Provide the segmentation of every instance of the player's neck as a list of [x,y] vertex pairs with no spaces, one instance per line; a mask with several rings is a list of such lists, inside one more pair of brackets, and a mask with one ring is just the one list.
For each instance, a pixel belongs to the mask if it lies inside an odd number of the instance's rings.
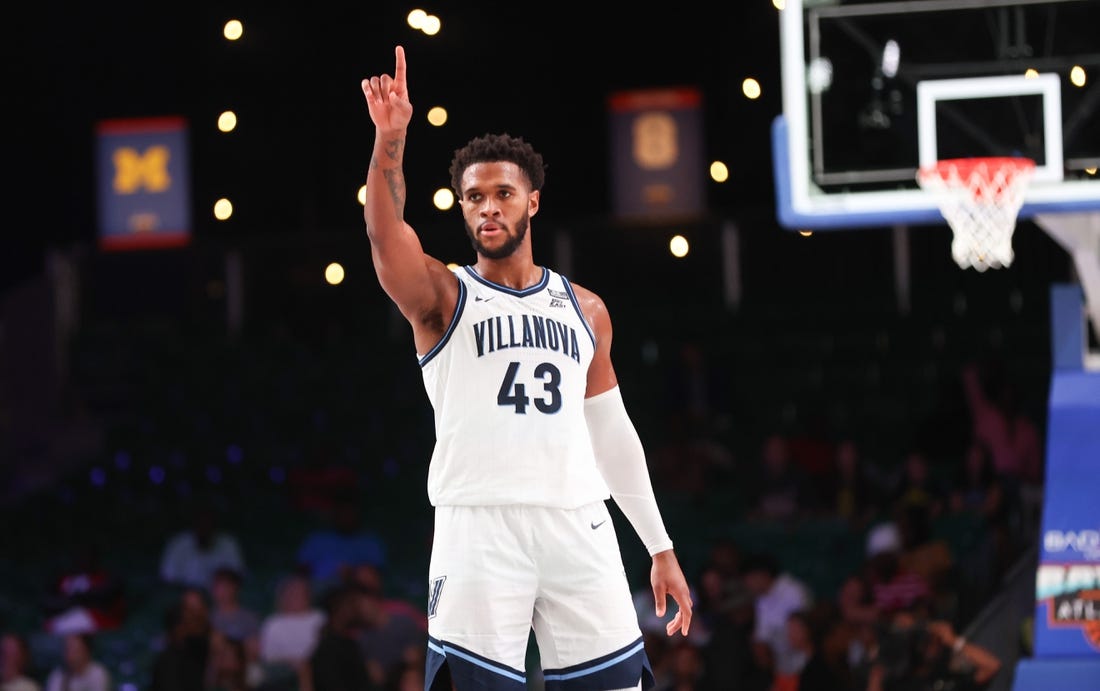
[[535,284],[542,279],[543,269],[534,263],[531,252],[524,252],[521,247],[513,255],[500,259],[493,259],[480,255],[474,267],[477,273],[483,278],[496,284],[517,290],[522,290]]

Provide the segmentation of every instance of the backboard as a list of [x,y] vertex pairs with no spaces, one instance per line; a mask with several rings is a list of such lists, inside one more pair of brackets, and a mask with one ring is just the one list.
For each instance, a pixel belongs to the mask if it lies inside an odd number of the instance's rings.
[[829,0],[786,0],[780,14],[783,109],[771,127],[779,224],[794,231],[908,224],[944,224],[934,198],[919,188],[917,170],[940,159],[979,156],[1025,156],[1038,164],[1018,217],[1096,211],[1100,202],[1100,0],[907,0],[868,2]]

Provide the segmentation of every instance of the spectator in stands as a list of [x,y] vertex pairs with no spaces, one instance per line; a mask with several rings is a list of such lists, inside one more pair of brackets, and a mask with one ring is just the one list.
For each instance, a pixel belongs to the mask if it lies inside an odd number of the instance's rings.
[[1001,361],[989,361],[983,369],[971,363],[962,369],[962,379],[971,418],[973,438],[982,443],[989,449],[994,467],[999,475],[1017,484],[1026,485],[1038,485],[1043,483],[1043,459],[1042,444],[1037,424],[1022,409],[1011,374]]
[[243,584],[243,575],[231,568],[221,567],[215,571],[209,588],[211,603],[210,618],[212,628],[231,639],[245,641],[256,639],[257,645],[261,619],[258,613],[243,605],[241,599],[241,591]]
[[1015,492],[1015,485],[1005,479],[995,468],[991,450],[982,442],[975,439],[968,448],[955,476],[952,488],[950,502],[951,509],[960,514],[965,514],[977,519],[988,534],[992,569],[1000,573],[1007,569],[1015,552],[1015,546],[1012,534],[1013,515],[1019,515],[1018,496]]
[[758,553],[747,558],[743,564],[744,582],[754,597],[754,627],[752,637],[753,652],[758,668],[764,668],[772,664],[774,682],[781,685],[791,683],[807,660],[805,653],[792,647],[787,632],[787,621],[791,613],[810,607],[813,602],[812,591],[805,583],[780,567],[778,560],[772,554]]
[[92,544],[77,545],[77,552],[72,564],[60,573],[46,597],[44,607],[47,618],[45,625],[47,631],[62,636],[72,633],[85,633],[116,629],[123,624],[126,613],[125,588],[122,579],[111,573],[100,564],[98,547]]
[[889,521],[877,525],[868,532],[866,550],[868,575],[873,607],[878,618],[898,610],[929,604],[932,594],[928,583],[921,575],[903,568],[901,558],[903,547],[901,532],[895,522]]
[[916,574],[928,585],[935,610],[939,616],[946,616],[954,609],[955,587],[955,558],[951,547],[947,540],[933,535],[932,522],[925,505],[915,504],[906,507],[899,512],[895,521],[901,544],[898,558],[900,567],[903,571]]
[[216,631],[211,639],[210,660],[210,667],[206,684],[207,691],[248,691],[258,686],[256,677],[249,672],[250,665],[245,643],[241,640],[230,638]]
[[703,659],[699,649],[689,641],[681,640],[672,643],[667,653],[669,663],[652,691],[701,691],[708,687]]
[[927,620],[923,610],[903,608],[892,613],[879,630],[877,646],[872,654],[864,671],[866,683],[856,688],[867,691],[922,691],[934,689],[979,689],[987,687],[1000,671],[1002,663],[991,651],[957,634],[949,622],[935,619]]
[[953,479],[950,497],[950,508],[954,516],[961,518],[974,527],[974,533],[980,536],[960,564],[968,585],[974,588],[974,599],[980,601],[992,594],[996,575],[1007,572],[1018,551],[1018,538],[1014,536],[1013,515],[1019,517],[1019,505],[1008,481],[997,473],[993,465],[992,455],[985,444],[975,439],[968,447]]
[[245,573],[245,562],[241,548],[235,536],[218,528],[217,516],[213,507],[207,504],[200,504],[192,508],[192,526],[168,538],[162,553],[160,575],[165,582],[176,585],[206,589],[210,586],[215,571],[221,567],[231,568],[240,573]]
[[[728,640],[733,636],[740,640],[743,635],[747,637],[753,615],[754,597],[744,582],[741,571],[742,556],[739,546],[730,539],[719,539],[711,544],[707,560],[692,584],[693,602],[693,627],[688,639],[704,649],[704,658],[714,636]],[[652,597],[647,606],[644,594],[640,589],[635,599],[640,620],[653,619]],[[729,647],[719,643],[717,647],[720,656],[726,656],[725,663],[729,662]],[[653,628],[657,636],[665,636],[663,622],[658,622],[661,626]],[[704,661],[708,671],[718,666]]]
[[325,613],[313,604],[311,582],[304,574],[295,573],[288,576],[278,587],[275,610],[262,619],[259,637],[261,660],[268,664],[285,664],[297,671],[307,662],[317,644],[320,630],[325,620]]
[[422,661],[414,663],[409,663],[404,666],[400,672],[397,684],[393,687],[394,691],[423,691],[425,681],[424,676],[425,672],[424,663]]
[[350,490],[337,497],[330,516],[330,526],[319,528],[307,534],[299,546],[297,553],[298,565],[310,575],[315,587],[324,589],[348,580],[353,568],[364,564],[382,568],[386,565],[386,549],[382,539],[363,525],[359,498]]
[[791,649],[799,652],[805,660],[795,677],[786,677],[787,686],[775,686],[773,691],[837,691],[845,687],[846,680],[828,659],[825,648],[825,627],[832,623],[819,616],[813,616],[807,608],[790,613],[787,620],[786,633]]
[[154,653],[149,691],[205,691],[210,654],[212,631],[209,620],[209,609],[201,590],[189,589],[182,593],[180,598],[169,606],[165,613],[163,646]]
[[823,510],[847,522],[855,531],[862,532],[878,512],[876,496],[879,490],[856,441],[850,438],[844,438],[836,445],[833,458],[833,471],[821,481],[826,485],[823,494],[825,498],[822,506]]
[[210,621],[213,631],[234,642],[239,642],[243,645],[245,653],[246,669],[254,670],[260,659],[259,638],[261,618],[259,613],[243,605],[241,599],[243,580],[242,574],[232,568],[220,567],[215,572],[210,587],[211,604]]
[[935,518],[941,514],[945,506],[948,489],[934,474],[928,457],[922,449],[914,447],[908,450],[904,457],[898,484],[892,495],[889,508],[891,513],[905,510],[907,506],[918,505],[925,507],[930,517]]
[[360,586],[368,593],[378,593],[382,609],[389,613],[405,617],[417,623],[422,630],[427,631],[427,616],[425,611],[406,599],[390,597],[385,594],[385,576],[381,568],[368,564],[362,564],[350,570],[349,580]]
[[807,485],[805,473],[792,460],[787,437],[775,432],[765,438],[761,448],[760,458],[753,484],[753,494],[756,500],[749,513],[750,517],[765,520],[785,521],[798,518],[813,506],[812,496]]
[[[741,581],[730,590],[728,596],[707,618],[706,639],[700,646],[709,682],[714,689],[736,689],[746,691],[768,688],[772,674],[771,663],[760,666],[753,656],[752,636],[755,613],[755,599]],[[662,630],[652,637],[655,641],[666,641],[667,637]]]
[[964,453],[963,462],[959,464],[953,478],[950,495],[950,509],[957,513],[967,513],[980,518],[990,525],[1007,523],[1009,499],[1005,485],[994,464],[991,449],[983,442],[974,438]]
[[30,674],[31,659],[29,646],[27,640],[23,635],[11,631],[0,636],[0,691],[39,691],[40,685]]
[[107,668],[93,657],[93,642],[91,634],[69,634],[64,636],[62,662],[50,672],[45,685],[45,691],[113,691],[111,676]]
[[382,572],[373,566],[361,565],[353,571],[352,582],[363,592],[359,641],[374,683],[382,688],[394,684],[407,661],[415,659],[427,648],[427,618],[425,613],[413,607],[406,601],[385,597]]
[[363,626],[362,615],[366,596],[359,586],[344,583],[333,586],[325,597],[326,622],[322,629],[318,644],[310,658],[311,688],[317,691],[375,691],[381,689],[368,674],[368,661],[363,652],[359,641]]

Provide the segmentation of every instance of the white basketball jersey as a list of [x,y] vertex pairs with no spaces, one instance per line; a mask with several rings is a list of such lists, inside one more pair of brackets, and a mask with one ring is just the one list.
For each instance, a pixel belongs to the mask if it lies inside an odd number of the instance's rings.
[[594,336],[567,279],[545,267],[540,282],[520,291],[487,281],[468,265],[454,270],[459,282],[459,294],[453,319],[437,346],[419,358],[427,395],[434,409],[436,441],[428,472],[428,497],[433,506],[522,504],[574,508],[611,496],[597,468],[584,415],[588,368],[594,353]]

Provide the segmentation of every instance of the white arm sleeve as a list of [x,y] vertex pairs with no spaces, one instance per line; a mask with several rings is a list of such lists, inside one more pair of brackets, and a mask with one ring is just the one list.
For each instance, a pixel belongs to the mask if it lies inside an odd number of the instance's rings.
[[673,544],[666,531],[656,501],[641,441],[624,405],[620,389],[616,387],[585,400],[585,416],[598,468],[610,490],[612,497],[643,543],[651,556],[659,552],[672,549]]

